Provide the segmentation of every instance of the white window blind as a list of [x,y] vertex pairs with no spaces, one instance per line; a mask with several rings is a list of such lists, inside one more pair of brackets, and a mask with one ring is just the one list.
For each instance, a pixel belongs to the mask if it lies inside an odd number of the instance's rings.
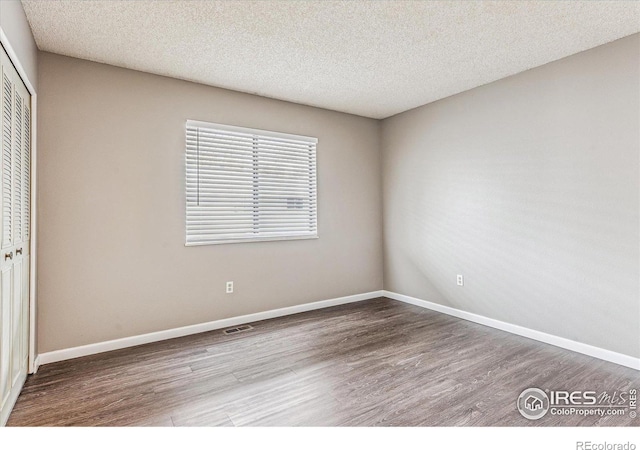
[[195,121],[187,121],[186,130],[186,245],[200,245],[235,242],[316,238],[317,231],[316,138]]

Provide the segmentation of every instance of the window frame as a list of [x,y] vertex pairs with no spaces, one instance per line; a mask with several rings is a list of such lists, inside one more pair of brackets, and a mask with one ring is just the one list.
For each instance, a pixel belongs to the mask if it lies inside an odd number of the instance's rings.
[[[184,150],[185,164],[184,170],[185,180],[185,189],[184,193],[185,207],[184,223],[185,229],[185,247],[197,246],[242,243],[315,239],[319,239],[318,206],[318,190],[317,147],[318,139],[314,137],[272,131],[217,123],[194,120],[189,119],[185,123],[185,146]],[[187,172],[189,167],[188,158],[188,138],[189,128],[208,128],[216,131],[247,134],[256,137],[293,140],[313,145],[313,167],[314,175],[313,180],[308,186],[314,190],[314,215],[315,225],[314,234],[268,235],[258,233],[253,237],[232,237],[214,240],[189,242],[189,237],[187,228],[189,211],[188,188],[188,177]]]

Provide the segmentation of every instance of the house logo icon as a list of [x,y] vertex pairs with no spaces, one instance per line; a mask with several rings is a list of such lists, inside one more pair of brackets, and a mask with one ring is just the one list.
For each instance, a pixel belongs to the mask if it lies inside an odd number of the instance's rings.
[[531,411],[536,411],[543,408],[543,401],[538,398],[532,395],[529,395],[525,401],[525,406]]
[[546,393],[540,389],[536,388],[528,388],[523,391],[518,398],[517,405],[518,410],[522,416],[530,420],[536,420],[541,418],[546,414],[549,409],[549,399]]

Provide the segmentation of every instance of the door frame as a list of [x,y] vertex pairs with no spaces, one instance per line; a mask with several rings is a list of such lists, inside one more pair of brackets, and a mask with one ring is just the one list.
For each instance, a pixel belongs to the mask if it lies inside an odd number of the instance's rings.
[[36,244],[37,236],[36,228],[37,222],[37,197],[36,192],[37,179],[36,175],[37,157],[37,93],[3,29],[0,26],[0,44],[4,49],[31,96],[31,159],[30,214],[30,234],[29,291],[29,342],[28,373],[32,374],[37,372],[39,364],[36,350],[37,292],[36,273],[37,263],[37,248]]

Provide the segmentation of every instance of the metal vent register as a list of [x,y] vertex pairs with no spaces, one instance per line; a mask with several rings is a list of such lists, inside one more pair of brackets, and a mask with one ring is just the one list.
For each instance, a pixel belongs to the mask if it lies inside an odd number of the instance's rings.
[[242,325],[240,326],[224,330],[223,333],[227,335],[233,334],[250,330],[254,328],[250,325]]

